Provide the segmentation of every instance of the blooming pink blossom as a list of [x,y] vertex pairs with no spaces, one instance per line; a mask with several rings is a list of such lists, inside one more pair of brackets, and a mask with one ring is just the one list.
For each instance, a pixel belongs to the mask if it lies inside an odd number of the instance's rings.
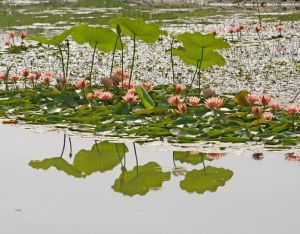
[[35,70],[34,72],[36,75],[36,80],[38,80],[41,76],[41,71],[39,70]]
[[106,77],[101,79],[101,83],[106,87],[111,87],[115,84],[114,83],[113,79]]
[[51,82],[54,75],[54,73],[50,71],[48,71],[42,74],[42,79],[45,84],[49,84]]
[[82,79],[78,80],[75,84],[76,88],[82,90],[84,89],[89,85],[89,81],[85,79]]
[[22,72],[22,76],[25,78],[27,78],[29,74],[29,71],[26,67]]
[[137,93],[136,94],[136,89],[134,88],[130,88],[132,89],[128,89],[127,92],[128,93],[136,95]]
[[300,107],[298,105],[294,104],[289,104],[291,105],[288,105],[285,109],[286,112],[291,115],[295,114],[300,112]]
[[135,95],[131,93],[127,93],[121,98],[123,99],[125,103],[132,104],[137,103],[138,99],[139,98]]
[[216,97],[211,97],[213,98],[206,99],[204,105],[206,107],[210,109],[219,109],[223,107],[224,107],[224,100],[222,98]]
[[204,90],[203,88],[202,94],[205,99],[206,97],[206,99],[211,97],[215,95],[215,91],[210,88],[205,88]]
[[36,79],[37,75],[34,73],[28,73],[30,74],[26,77],[31,81],[34,82]]
[[171,106],[178,106],[181,102],[181,98],[178,94],[177,96],[171,96],[168,100],[168,104]]
[[262,119],[267,120],[272,120],[275,116],[274,117],[273,113],[269,112],[266,112],[262,114]]
[[112,99],[113,95],[111,92],[107,91],[103,92],[100,92],[97,96],[98,99],[102,101],[107,101],[111,99]]
[[121,81],[118,86],[118,87],[126,89],[130,89],[135,87],[137,85],[133,82],[130,82],[130,86],[129,83],[129,79],[124,79],[122,83]]
[[28,35],[27,32],[20,32],[20,37],[23,41]]
[[252,114],[257,115],[261,115],[263,110],[262,109],[262,108],[258,106],[254,106],[253,108],[252,106],[251,112]]
[[184,84],[175,84],[175,93],[177,94],[181,94],[185,91],[186,87]]
[[275,27],[276,31],[278,31],[281,35],[281,33],[284,29],[284,25],[281,23],[277,24]]
[[6,73],[4,72],[0,72],[0,82],[2,79],[2,81],[6,79]]
[[187,105],[185,103],[181,103],[177,106],[178,112],[179,113],[183,115],[187,113]]
[[260,33],[260,32],[262,29],[260,25],[256,25],[254,28],[254,32],[259,33]]
[[242,31],[245,29],[246,29],[246,25],[244,24],[239,24],[239,30]]
[[250,94],[249,93],[246,97],[247,102],[252,105],[258,101],[259,101],[259,97],[255,95]]
[[207,158],[205,159],[212,160],[220,159],[226,156],[225,155],[224,153],[207,153],[205,157]]
[[95,97],[93,93],[87,93],[86,95],[86,99],[90,102],[94,100]]
[[193,107],[195,107],[199,104],[200,100],[198,97],[190,97],[188,100],[188,104]]
[[152,84],[149,82],[143,82],[142,85],[143,86],[145,90],[150,91],[152,88]]
[[11,76],[11,80],[15,83],[19,80],[19,75],[18,74],[14,74]]
[[269,106],[272,110],[276,110],[280,108],[280,107],[279,103],[275,101],[271,101],[269,104]]
[[16,36],[16,32],[14,31],[9,31],[8,33],[8,37],[13,38]]

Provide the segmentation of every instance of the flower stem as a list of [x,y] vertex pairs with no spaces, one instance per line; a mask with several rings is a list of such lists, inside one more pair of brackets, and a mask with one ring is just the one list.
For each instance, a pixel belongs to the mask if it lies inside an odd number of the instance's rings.
[[92,75],[94,63],[95,56],[97,45],[98,44],[96,41],[94,48],[92,58],[91,66],[89,78],[91,86],[92,84]]
[[133,50],[132,62],[130,74],[129,81],[129,86],[127,87],[130,87],[132,77],[134,65],[135,60],[136,46],[136,35],[134,35],[133,42],[134,43]]
[[114,47],[113,54],[111,67],[110,72],[110,78],[112,75],[113,70],[115,55],[116,49],[119,38],[119,36],[118,34],[114,45]]
[[171,63],[172,75],[173,85],[175,85],[175,75],[174,66],[173,51],[173,45],[175,40],[176,39],[172,38],[170,51],[171,59]]
[[61,61],[62,67],[63,77],[66,78],[65,70],[64,59],[63,53],[60,45],[58,43],[58,47],[61,57]]

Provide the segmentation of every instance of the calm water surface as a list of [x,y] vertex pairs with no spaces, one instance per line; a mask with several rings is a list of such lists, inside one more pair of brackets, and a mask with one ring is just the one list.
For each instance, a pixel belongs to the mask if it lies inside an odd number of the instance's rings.
[[[37,170],[28,165],[31,160],[42,160],[46,158],[59,157],[62,147],[63,135],[56,133],[37,133],[17,127],[0,125],[1,138],[0,157],[0,233],[10,234],[29,233],[62,233],[66,234],[87,233],[107,233],[111,234],[126,233],[179,233],[242,233],[246,234],[285,233],[293,234],[299,233],[298,227],[300,204],[299,200],[300,192],[299,180],[300,176],[300,163],[285,161],[282,153],[268,153],[261,161],[253,160],[251,153],[240,153],[228,154],[219,160],[205,161],[206,167],[226,168],[234,174],[223,186],[219,186],[216,192],[190,193],[181,188],[180,181],[184,180],[184,174],[176,176],[170,173],[170,180],[163,182],[161,189],[151,190],[144,195],[128,196],[113,190],[112,186],[121,173],[121,163],[103,173],[97,172],[83,178],[76,178],[52,167],[47,170]],[[164,151],[158,151],[153,147],[136,145],[138,164],[142,166],[150,162],[154,162],[160,165],[165,173],[172,172],[174,168],[172,152]],[[83,149],[90,150],[95,141],[89,139],[82,139],[78,137],[72,137],[73,155],[77,156],[77,152]],[[133,145],[127,143],[126,164],[127,171],[132,170],[136,163]],[[203,169],[203,164],[191,165],[178,161],[174,161],[178,168],[184,168],[188,171],[195,169],[199,170]],[[71,164],[74,159],[68,159],[69,145],[68,140],[64,158]],[[214,179],[205,183],[215,183]]]

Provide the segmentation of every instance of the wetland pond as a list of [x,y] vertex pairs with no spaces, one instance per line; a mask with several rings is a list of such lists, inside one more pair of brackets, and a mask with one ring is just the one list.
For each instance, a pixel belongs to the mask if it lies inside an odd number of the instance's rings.
[[[39,4],[11,5],[0,2],[0,30],[1,54],[0,74],[7,74],[0,82],[0,233],[7,234],[61,234],[93,233],[116,234],[122,233],[167,234],[196,233],[223,234],[295,234],[299,232],[300,188],[300,115],[300,98],[295,97],[300,85],[299,73],[300,69],[300,31],[299,12],[269,13],[263,16],[264,26],[261,33],[253,33],[253,28],[257,23],[257,16],[248,11],[237,13],[232,9],[226,11],[210,8],[153,8],[115,1],[88,0],[59,4]],[[108,21],[131,20],[125,17],[112,19],[123,15],[157,23],[164,29],[158,32],[156,44],[137,43],[136,60],[134,75],[137,82],[149,82],[136,87],[133,98],[141,99],[128,104],[122,95],[130,90],[130,80],[128,87],[123,86],[123,68],[121,86],[104,87],[102,78],[112,74],[111,60],[115,59],[115,67],[124,67],[129,70],[131,63],[131,54],[136,49],[127,34],[123,42],[128,44],[123,53],[129,59],[120,65],[121,51],[115,54],[99,52],[95,55],[89,79],[86,75],[89,69],[92,51],[88,44],[75,43],[80,29],[93,30],[93,25],[107,25]],[[8,73],[21,74],[24,69],[61,72],[60,55],[54,44],[41,45],[25,40],[28,51],[12,54],[3,42],[8,31],[27,31],[30,36],[44,35],[48,38],[82,22],[88,22],[77,27],[63,39],[70,38],[70,70],[65,77],[69,77],[69,83],[62,88],[52,82],[44,83],[33,79],[32,84],[21,79],[14,82],[8,81]],[[183,35],[203,37],[217,43],[216,49],[227,49],[213,56],[221,60],[202,70],[203,48],[200,65],[197,57],[196,69],[183,63],[189,51],[180,50],[180,42],[186,42]],[[185,101],[189,94],[198,95],[198,88],[193,88],[193,82],[199,68],[199,99],[181,108],[172,106],[170,100],[173,93],[172,79],[187,84],[177,86]],[[99,100],[89,99],[85,92],[85,81],[91,82],[87,92],[103,88],[115,93],[104,102],[99,101],[105,92],[98,92]],[[228,33],[227,28],[237,24],[247,24],[248,28],[239,35]],[[173,41],[179,55],[171,61],[175,69],[170,66],[169,47]],[[286,29],[278,35],[273,26],[282,19]],[[174,39],[167,37],[164,30],[183,33]],[[222,102],[219,108],[210,108],[209,98]],[[200,84],[210,92],[210,97],[201,96]],[[270,99],[279,101],[280,105],[269,105]],[[217,40],[209,32],[216,29],[218,34]],[[193,33],[198,31],[209,33],[204,35]],[[261,111],[268,111],[265,120]],[[7,70],[12,60],[15,64]],[[294,104],[287,106],[294,97]],[[256,100],[252,103],[248,103],[251,98]],[[263,95],[260,102],[257,95]],[[33,41],[38,41],[37,37],[32,37]],[[259,113],[253,112],[253,106]]]

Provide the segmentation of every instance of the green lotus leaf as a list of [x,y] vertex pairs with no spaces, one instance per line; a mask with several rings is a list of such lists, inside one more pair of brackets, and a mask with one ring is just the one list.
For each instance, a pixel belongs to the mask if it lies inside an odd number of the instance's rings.
[[213,34],[209,33],[210,34],[202,34],[198,32],[192,33],[184,32],[186,33],[181,34],[176,37],[177,40],[181,41],[185,48],[195,49],[200,48],[205,48],[205,50],[209,50],[222,49],[230,48],[230,44],[224,40],[220,38],[216,38]]
[[114,181],[116,182],[112,186],[113,190],[122,194],[130,196],[139,195],[143,195],[147,194],[150,190],[157,189],[161,187],[163,182],[170,180],[170,172],[163,172],[161,166],[154,162],[150,162],[142,166],[135,166],[132,170],[128,171],[123,171],[119,178]]
[[93,145],[91,150],[80,150],[75,156],[74,161],[74,165],[78,170],[86,175],[90,175],[96,172],[104,172],[112,169],[120,163],[124,156],[128,151],[128,149],[125,144],[121,143],[102,142]]
[[[117,34],[115,32],[110,29],[99,26],[97,27],[92,27],[86,24],[81,24],[77,26],[74,26],[71,35],[74,41],[80,44],[88,43],[92,49],[96,46],[97,49],[104,52],[110,52],[114,50],[115,43],[117,38]],[[120,43],[118,40],[116,47],[117,50],[122,48],[121,47]]]
[[141,86],[138,86],[134,89],[136,89],[137,94],[141,100],[141,101],[143,105],[146,109],[153,109],[155,107],[155,103],[154,102],[146,90]]
[[[185,64],[190,65],[197,66],[201,69],[204,70],[214,65],[223,66],[227,63],[224,57],[218,53],[214,51],[207,49],[200,49],[202,48],[196,49],[186,49],[182,47],[178,48],[173,48],[173,52],[174,56],[178,56],[182,59]],[[201,65],[199,61],[203,61],[201,63]],[[203,54],[202,51],[203,50]]]
[[194,165],[196,165],[200,163],[202,163],[205,158],[205,154],[201,153],[197,153],[193,154],[192,152],[188,151],[175,151],[174,154],[174,160],[180,161],[182,163],[186,163]]
[[33,168],[38,169],[48,170],[49,168],[53,167],[60,171],[62,171],[69,175],[73,176],[77,178],[84,178],[85,176],[72,165],[70,164],[64,159],[60,157],[53,157],[55,158],[51,158],[45,159],[41,161],[30,161],[29,165]]
[[223,186],[224,186],[227,181],[230,180],[233,175],[233,173],[230,169],[218,168],[209,166],[204,170],[205,169],[199,170],[193,170],[187,173],[184,179],[180,183],[180,188],[190,193],[195,192],[199,194],[202,194],[207,191],[214,192],[216,191],[218,187]]
[[61,34],[56,35],[49,39],[48,39],[44,36],[35,36],[37,37],[32,36],[25,39],[27,40],[35,41],[37,42],[48,45],[58,45],[60,44],[72,33],[73,29],[73,28],[63,31]]
[[132,19],[128,17],[122,17],[118,18],[112,19],[109,22],[110,25],[115,28],[118,25],[120,25],[122,33],[123,34],[130,36],[132,38],[136,37],[136,38],[141,40],[147,43],[152,43],[156,42],[159,38],[160,35],[167,35],[166,31],[160,29],[158,25],[154,23],[146,23],[142,18]]

